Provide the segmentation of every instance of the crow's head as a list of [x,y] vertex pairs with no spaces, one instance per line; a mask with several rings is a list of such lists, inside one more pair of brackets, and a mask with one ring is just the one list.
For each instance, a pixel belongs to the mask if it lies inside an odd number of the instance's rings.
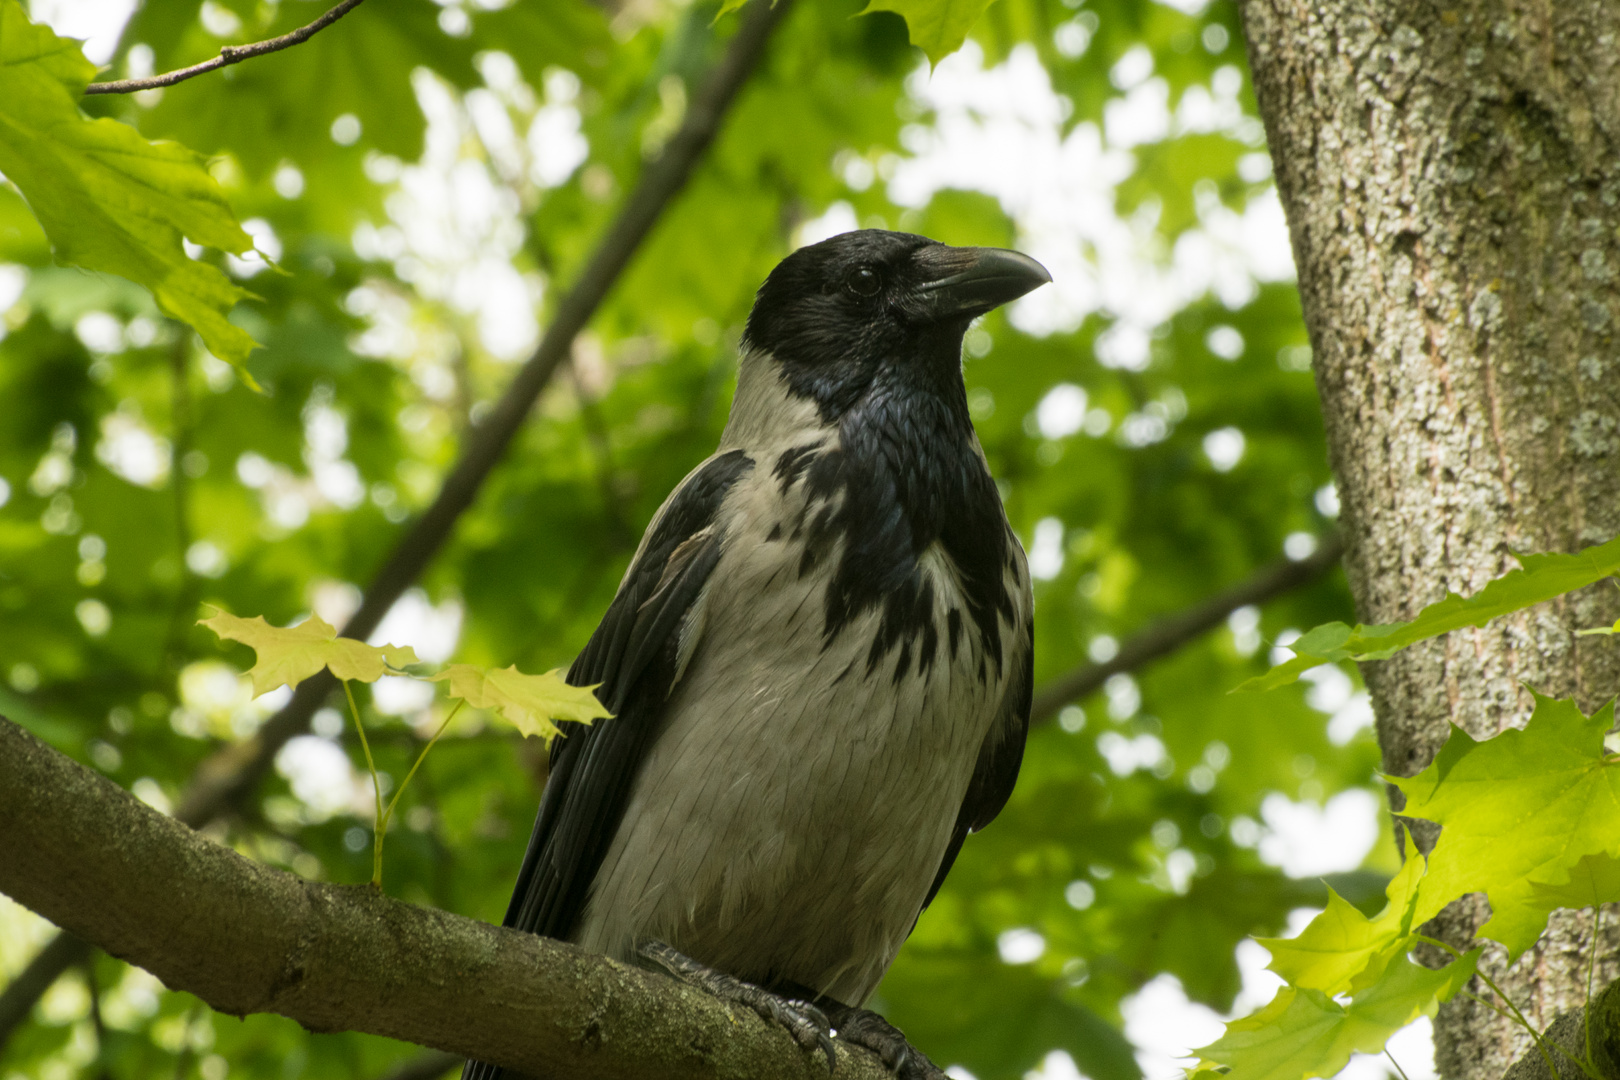
[[838,418],[876,384],[907,387],[919,392],[961,393],[960,360],[962,338],[971,320],[1052,280],[1039,263],[1017,252],[991,248],[955,248],[912,234],[862,229],[796,250],[774,269],[760,289],[746,328],[745,346],[781,365],[783,374],[794,393],[815,399],[828,422]]

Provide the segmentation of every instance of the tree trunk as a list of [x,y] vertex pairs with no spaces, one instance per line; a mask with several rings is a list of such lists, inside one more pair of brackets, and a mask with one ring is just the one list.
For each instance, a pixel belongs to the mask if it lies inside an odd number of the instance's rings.
[[[1372,0],[1240,0],[1258,97],[1288,218],[1343,515],[1347,571],[1363,622],[1405,620],[1449,590],[1467,594],[1514,566],[1510,552],[1573,551],[1620,534],[1620,361],[1614,337],[1620,318],[1620,8],[1613,0],[1471,0],[1465,4]],[[1574,695],[1588,711],[1620,689],[1620,642],[1570,631],[1610,623],[1620,611],[1620,591],[1605,585],[1365,667],[1387,771],[1412,776],[1430,761],[1454,723],[1480,739],[1525,721],[1532,705],[1525,682],[1551,695]],[[1504,974],[1500,949],[1486,966],[1538,1027],[1582,1000],[1590,915],[1556,915],[1548,937]],[[1436,1020],[1437,1066],[1446,1078],[1495,1079],[1530,1045],[1522,1032],[1459,995]],[[1488,914],[1483,897],[1452,906],[1438,921],[1446,938],[1461,945]],[[1615,938],[1606,934],[1599,971],[1613,979]]]

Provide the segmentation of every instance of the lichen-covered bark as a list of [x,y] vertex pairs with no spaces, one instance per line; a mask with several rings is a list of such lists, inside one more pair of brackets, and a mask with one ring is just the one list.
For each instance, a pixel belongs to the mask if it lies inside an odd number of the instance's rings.
[[[1289,223],[1343,512],[1347,572],[1364,622],[1403,620],[1450,590],[1467,594],[1513,566],[1510,552],[1571,551],[1620,534],[1620,147],[1620,6],[1609,0],[1240,0],[1257,91]],[[1571,630],[1610,623],[1620,611],[1620,592],[1607,584],[1475,631],[1462,631],[1365,669],[1388,771],[1409,776],[1429,762],[1454,722],[1478,738],[1524,722],[1532,705],[1523,683],[1594,706],[1620,689],[1620,647],[1609,638],[1574,638]],[[1538,1025],[1580,1001],[1585,920],[1559,916],[1546,943],[1498,978]],[[1447,1078],[1497,1078],[1528,1041],[1486,1010],[1459,997],[1437,1019],[1437,1062]],[[1460,943],[1484,918],[1480,902],[1460,905],[1442,917],[1444,933]]]
[[[316,1031],[359,1030],[512,1066],[538,1078],[641,1080],[646,1077],[698,1080],[825,1080],[828,1066],[819,1051],[805,1052],[783,1031],[694,989],[558,942],[389,899],[366,885],[338,886],[315,883],[257,864],[145,806],[118,786],[72,762],[0,716],[0,891],[111,954],[151,971],[172,989],[190,991],[222,1013],[275,1012]],[[888,1080],[889,1073],[874,1055],[839,1045],[840,1080]]]

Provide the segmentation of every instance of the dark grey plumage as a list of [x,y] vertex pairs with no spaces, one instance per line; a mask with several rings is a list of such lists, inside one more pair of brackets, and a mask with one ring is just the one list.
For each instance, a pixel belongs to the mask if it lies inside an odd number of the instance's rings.
[[[951,248],[909,234],[863,230],[791,254],[762,285],[747,327],[736,399],[719,450],[679,484],[653,520],[606,616],[568,675],[575,685],[595,684],[614,718],[587,728],[565,725],[505,923],[629,960],[646,940],[662,941],[702,965],[787,997],[815,995],[852,1034],[901,1063],[896,1033],[873,1014],[858,1012],[949,870],[967,834],[994,819],[1010,794],[1021,761],[1031,693],[1031,598],[1023,551],[1009,527],[969,419],[960,370],[961,339],[972,318],[1049,280],[1036,263],[1009,251]],[[466,1076],[486,1080],[501,1070],[470,1062]]]

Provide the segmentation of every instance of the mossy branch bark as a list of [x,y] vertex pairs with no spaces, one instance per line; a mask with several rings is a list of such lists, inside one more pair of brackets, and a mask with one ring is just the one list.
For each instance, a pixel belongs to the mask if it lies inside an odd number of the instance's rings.
[[[40,742],[16,724],[0,717],[0,891],[59,925],[227,1014],[278,1013],[314,1031],[361,1030],[506,1065],[540,1078],[825,1079],[827,1066],[819,1053],[804,1053],[786,1033],[691,988],[556,941],[393,900],[366,885],[342,886],[311,882],[249,860],[142,804],[123,789]],[[839,1080],[886,1080],[888,1074],[874,1056],[839,1046]]]

